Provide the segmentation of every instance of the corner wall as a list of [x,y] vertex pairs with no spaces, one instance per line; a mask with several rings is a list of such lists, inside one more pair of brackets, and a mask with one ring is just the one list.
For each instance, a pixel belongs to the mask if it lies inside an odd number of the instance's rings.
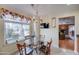
[[59,47],[59,34],[58,36],[59,32],[59,28],[58,30],[59,26],[58,27],[59,20],[58,19],[63,17],[74,16],[75,16],[75,43],[74,41],[75,45],[74,43],[75,49],[74,51],[77,52],[77,39],[76,34],[79,34],[79,29],[78,31],[79,26],[78,28],[79,24],[79,11],[72,11],[74,12],[60,14],[60,15],[55,16],[57,18],[56,21],[56,27],[52,27],[52,20],[51,19],[53,16],[51,17],[50,15],[50,18],[42,20],[44,21],[42,22],[47,22],[51,25],[49,27],[51,28],[47,29],[41,29],[41,31],[40,31],[42,35],[45,35],[45,39],[44,40],[46,41],[52,38],[53,42],[53,46],[55,47]]

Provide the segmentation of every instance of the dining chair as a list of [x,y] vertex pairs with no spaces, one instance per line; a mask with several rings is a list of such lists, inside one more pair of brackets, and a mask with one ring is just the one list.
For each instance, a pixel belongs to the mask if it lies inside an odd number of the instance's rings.
[[46,45],[44,45],[44,42],[40,42],[40,49],[39,47],[40,55],[42,53],[46,54]]
[[49,55],[51,51],[51,47],[52,41],[48,42],[47,41],[46,53],[44,54]]
[[47,41],[47,45],[42,45],[40,49],[38,49],[46,55],[49,55],[51,51],[51,48],[52,40],[48,42]]
[[19,55],[23,55],[22,45],[18,43],[16,44],[17,46],[18,52],[21,54]]
[[33,51],[32,47],[29,46],[29,49],[26,45],[26,43],[20,44],[19,42],[18,44],[18,40],[16,46],[17,44],[18,53],[19,51],[20,55],[32,55]]
[[18,51],[20,54],[21,55],[23,55],[23,51],[25,55],[26,53],[26,44],[25,43],[21,44],[17,41],[15,42],[18,44],[16,44]]

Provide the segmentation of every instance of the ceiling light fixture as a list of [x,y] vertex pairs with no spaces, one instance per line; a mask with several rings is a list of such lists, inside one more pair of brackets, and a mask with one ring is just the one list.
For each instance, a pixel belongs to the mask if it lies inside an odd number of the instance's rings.
[[32,7],[35,12],[34,16],[38,17],[39,16],[38,13],[38,5],[31,4]]
[[31,4],[32,7],[35,13],[33,17],[33,19],[40,20],[42,23],[42,18],[43,17],[39,16],[39,5],[38,4],[34,5],[36,4]]
[[41,18],[41,16],[39,16],[39,5],[37,4],[31,4],[31,8],[32,7],[34,11],[34,14],[33,18],[37,20],[40,20]]

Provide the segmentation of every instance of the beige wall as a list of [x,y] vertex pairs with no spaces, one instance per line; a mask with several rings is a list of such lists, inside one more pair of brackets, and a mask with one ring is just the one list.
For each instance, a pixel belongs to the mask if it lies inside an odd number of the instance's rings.
[[[11,53],[16,50],[16,44],[10,44],[12,45],[8,44],[8,45],[4,43],[4,24],[3,19],[0,19],[0,51],[2,54],[7,54]],[[4,52],[5,52],[6,53],[4,53]]]

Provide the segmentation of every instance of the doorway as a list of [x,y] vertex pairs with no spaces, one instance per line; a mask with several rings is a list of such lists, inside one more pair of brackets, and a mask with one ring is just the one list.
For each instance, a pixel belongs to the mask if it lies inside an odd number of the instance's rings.
[[75,36],[75,17],[74,16],[70,16],[70,17],[59,18],[59,47],[62,48],[73,50],[74,50],[74,46]]

